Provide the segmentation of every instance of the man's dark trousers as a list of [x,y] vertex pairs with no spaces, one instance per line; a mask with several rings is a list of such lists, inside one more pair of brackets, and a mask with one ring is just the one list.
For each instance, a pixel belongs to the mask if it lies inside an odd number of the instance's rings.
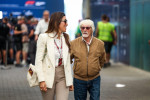
[[87,96],[87,90],[89,92],[90,96],[90,100],[100,100],[100,88],[101,78],[99,75],[98,77],[92,80],[86,81],[81,80],[74,78],[74,96],[75,100],[86,100]]

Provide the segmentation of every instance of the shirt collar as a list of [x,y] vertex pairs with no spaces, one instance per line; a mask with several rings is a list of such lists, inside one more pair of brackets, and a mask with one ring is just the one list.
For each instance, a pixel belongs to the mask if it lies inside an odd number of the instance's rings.
[[45,23],[49,23],[50,19],[49,17],[48,22],[46,22],[44,18],[43,19]]
[[92,41],[93,37],[93,34],[89,43],[86,42],[86,41],[83,37],[82,35],[82,39],[86,44],[90,45]]

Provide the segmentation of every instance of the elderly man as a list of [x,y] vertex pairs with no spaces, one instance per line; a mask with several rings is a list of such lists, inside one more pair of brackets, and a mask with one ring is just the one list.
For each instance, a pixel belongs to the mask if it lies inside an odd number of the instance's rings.
[[74,94],[75,100],[86,100],[87,96],[87,91],[89,92],[90,96],[90,100],[100,100],[100,84],[101,82],[100,71],[103,66],[106,59],[106,55],[104,47],[104,43],[100,40],[92,36],[95,29],[93,21],[92,21],[88,19],[80,22],[80,27],[82,34],[82,36],[72,41],[71,42],[71,59],[75,58],[74,59],[74,64],[73,68],[74,72]]
[[49,18],[50,14],[48,10],[45,10],[43,13],[43,19],[40,20],[36,27],[36,29],[34,33],[35,35],[35,40],[39,39],[38,38],[38,35],[42,33],[45,33],[48,28],[49,20]]

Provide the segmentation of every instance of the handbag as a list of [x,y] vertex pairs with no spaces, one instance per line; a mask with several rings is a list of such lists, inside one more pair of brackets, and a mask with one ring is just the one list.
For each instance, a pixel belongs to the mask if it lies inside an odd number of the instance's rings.
[[[35,66],[31,64],[30,63],[29,68],[27,74],[27,80],[29,84],[30,87],[34,87],[39,85],[38,78],[36,71],[36,66]],[[45,49],[43,59],[43,61],[47,53],[47,47],[45,44]]]
[[35,69],[36,67],[34,65],[30,64],[29,67],[27,75],[27,79],[30,86],[31,87],[38,86],[39,84],[37,74]]

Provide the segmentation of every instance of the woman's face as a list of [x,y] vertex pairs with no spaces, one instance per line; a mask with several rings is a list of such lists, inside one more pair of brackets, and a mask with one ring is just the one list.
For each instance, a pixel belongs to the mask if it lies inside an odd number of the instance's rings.
[[66,28],[68,25],[67,21],[66,16],[64,16],[61,21],[59,27],[59,31],[62,32],[66,32]]

